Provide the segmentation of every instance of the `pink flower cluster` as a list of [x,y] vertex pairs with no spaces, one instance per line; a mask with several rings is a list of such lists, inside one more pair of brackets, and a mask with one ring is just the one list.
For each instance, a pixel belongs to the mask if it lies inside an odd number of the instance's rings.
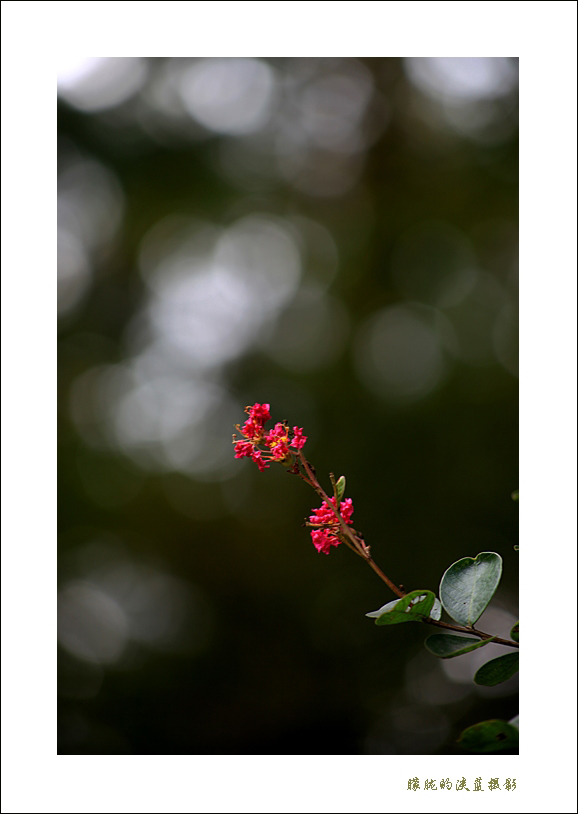
[[[309,518],[310,523],[317,525],[322,527],[312,529],[311,534],[313,543],[318,552],[328,554],[331,546],[337,546],[341,544],[341,540],[335,535],[339,528],[339,522],[334,511],[325,500],[321,507],[313,510],[313,514]],[[351,525],[351,519],[354,509],[351,498],[348,498],[340,502],[339,513],[346,524]],[[329,499],[333,507],[336,508],[336,498]]]
[[[297,450],[302,449],[307,439],[303,434],[303,428],[293,427],[291,441],[289,427],[285,424],[279,422],[265,435],[264,423],[271,418],[269,404],[256,404],[245,409],[249,416],[241,428],[237,424],[237,428],[247,440],[236,441],[234,435],[235,451],[235,458],[251,457],[261,471],[269,467],[268,461],[287,461],[292,454],[290,446]],[[269,452],[264,452],[259,448],[259,444],[264,445]]]

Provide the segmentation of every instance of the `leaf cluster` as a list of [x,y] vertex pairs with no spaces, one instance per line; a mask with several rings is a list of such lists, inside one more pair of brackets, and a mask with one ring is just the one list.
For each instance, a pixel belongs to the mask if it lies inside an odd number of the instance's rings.
[[[415,590],[366,615],[375,619],[375,625],[390,625],[414,621],[434,624],[440,620],[442,607],[457,624],[472,636],[438,633],[429,636],[425,641],[425,647],[433,655],[442,659],[455,658],[485,646],[498,638],[477,631],[475,625],[493,597],[502,576],[502,558],[496,552],[482,552],[474,558],[466,557],[452,564],[443,574],[439,589],[439,601],[431,590]],[[482,722],[466,729],[462,734],[458,742],[464,749],[477,753],[489,753],[518,747],[518,717],[509,722],[494,720]],[[495,686],[511,678],[519,670],[519,655],[517,651],[489,660],[475,674],[474,683],[484,686]],[[513,641],[519,642],[519,623],[515,624],[510,633]]]

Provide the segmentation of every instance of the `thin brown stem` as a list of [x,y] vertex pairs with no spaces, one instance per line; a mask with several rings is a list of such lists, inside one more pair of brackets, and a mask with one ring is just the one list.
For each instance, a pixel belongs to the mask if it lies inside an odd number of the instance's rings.
[[349,540],[361,556],[367,558],[366,547],[364,543],[357,537],[351,528],[347,526],[339,511],[339,507],[334,506],[330,498],[320,485],[310,465],[301,451],[299,452],[300,461],[308,477],[305,478],[328,506],[334,514],[340,526],[340,533]]
[[364,555],[358,548],[353,546],[349,539],[342,535],[342,539],[343,543],[355,553],[359,556],[365,559]]
[[[374,561],[370,554],[370,549],[351,527],[347,526],[339,511],[339,506],[333,506],[331,500],[321,486],[303,453],[299,450],[299,462],[305,471],[305,475],[296,467],[295,473],[313,488],[332,510],[340,526],[340,535],[344,543],[351,549],[365,560],[372,569],[389,588],[393,593],[402,598],[407,594],[394,584]],[[490,639],[494,643],[518,649],[519,644],[511,640],[495,637],[479,630],[437,620],[430,618],[421,620],[427,624],[445,629],[468,634],[475,636],[482,640]],[[332,484],[335,490],[334,478],[332,478]]]
[[[401,598],[406,594],[393,583],[374,561],[370,554],[369,547],[355,533],[345,522],[340,514],[338,505],[334,506],[329,497],[320,485],[309,464],[300,449],[299,454],[300,461],[307,476],[306,480],[308,480],[310,484],[332,510],[340,526],[340,531],[343,539],[348,539],[351,543],[350,547],[353,547],[359,555],[363,557],[370,566],[397,596]],[[335,503],[339,504],[336,498]]]
[[379,567],[375,562],[371,556],[368,553],[365,558],[369,565],[388,586],[398,597],[402,598],[406,595],[402,590],[395,585]]
[[454,624],[448,623],[433,619],[431,617],[423,620],[424,623],[450,630],[470,634],[484,640],[492,639],[492,643],[500,644],[516,648],[519,648],[519,644],[511,640],[496,637],[473,628],[466,627]]

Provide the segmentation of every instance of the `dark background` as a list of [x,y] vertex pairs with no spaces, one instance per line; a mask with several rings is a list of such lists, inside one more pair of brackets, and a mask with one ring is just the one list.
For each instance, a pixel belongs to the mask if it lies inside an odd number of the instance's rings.
[[329,471],[346,475],[355,521],[384,572],[407,589],[437,589],[444,570],[458,558],[496,550],[504,559],[504,580],[478,626],[503,636],[517,619],[517,506],[509,497],[517,485],[517,61],[505,58],[423,59],[111,59],[73,65],[59,79],[59,753],[64,754],[454,754],[460,729],[485,718],[510,718],[517,713],[516,678],[494,689],[476,688],[471,679],[478,665],[504,650],[495,645],[443,664],[426,653],[419,625],[377,628],[363,615],[394,598],[371,570],[342,545],[327,557],[316,552],[302,523],[319,500],[305,485],[278,466],[260,474],[251,462],[234,460],[230,437],[247,404],[270,401],[273,420],[289,419],[309,436],[305,450],[327,488]]

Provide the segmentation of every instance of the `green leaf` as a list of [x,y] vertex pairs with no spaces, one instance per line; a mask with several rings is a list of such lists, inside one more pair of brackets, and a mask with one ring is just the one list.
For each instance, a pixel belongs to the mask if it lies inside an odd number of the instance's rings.
[[510,632],[511,637],[514,641],[519,642],[519,622],[517,622],[513,627]]
[[366,616],[376,619],[376,625],[385,625],[396,624],[413,621],[420,621],[429,617],[434,607],[436,598],[432,591],[425,590],[416,590],[409,593],[402,598],[388,603],[378,610],[374,612],[367,613]]
[[484,611],[492,597],[500,581],[502,570],[502,559],[497,553],[489,552],[482,552],[474,559],[467,557],[456,562],[445,571],[440,584],[440,596],[443,607],[454,620],[462,625],[472,627]]
[[479,685],[488,686],[495,686],[511,678],[519,669],[519,652],[505,654],[486,663],[475,673],[474,682]]
[[337,481],[336,485],[337,497],[339,502],[343,501],[343,497],[345,492],[346,480],[345,476],[341,476]]
[[455,635],[441,634],[433,634],[426,639],[424,643],[426,648],[434,655],[439,658],[445,659],[452,658],[470,652],[483,646],[492,641],[495,637],[482,641]]
[[519,732],[518,728],[505,721],[499,720],[488,720],[474,725],[466,729],[461,733],[458,744],[468,751],[476,753],[489,753],[518,748],[519,742]]

